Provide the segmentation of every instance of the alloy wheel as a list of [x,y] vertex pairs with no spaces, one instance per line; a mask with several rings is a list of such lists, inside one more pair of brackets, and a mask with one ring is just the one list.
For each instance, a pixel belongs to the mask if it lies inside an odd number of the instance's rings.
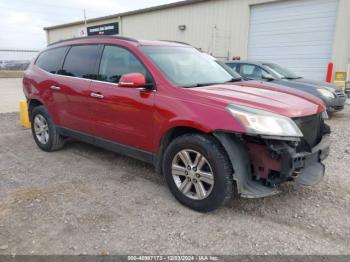
[[200,153],[196,151],[188,149],[184,149],[177,153],[173,159],[172,164],[172,176],[176,185],[181,193],[192,199],[201,200],[207,198],[210,194],[213,188],[214,184],[214,177],[212,169],[207,159]]
[[42,144],[47,144],[49,140],[49,129],[48,124],[46,120],[41,114],[37,114],[34,118],[34,120],[33,122],[35,135],[38,141]]

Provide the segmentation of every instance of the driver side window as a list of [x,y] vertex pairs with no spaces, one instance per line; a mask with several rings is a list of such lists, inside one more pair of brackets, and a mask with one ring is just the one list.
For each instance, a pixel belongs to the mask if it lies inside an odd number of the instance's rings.
[[143,74],[146,78],[147,84],[152,82],[151,78],[149,74],[141,62],[129,51],[127,49],[116,46],[105,46],[103,52],[100,64],[99,71],[98,80],[106,82],[114,83],[118,83],[122,75],[130,73],[139,73]]

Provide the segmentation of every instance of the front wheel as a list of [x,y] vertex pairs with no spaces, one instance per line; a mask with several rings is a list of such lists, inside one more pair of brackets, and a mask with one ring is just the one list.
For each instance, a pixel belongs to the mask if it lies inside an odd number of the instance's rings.
[[163,162],[163,171],[168,185],[171,191],[177,200],[186,206],[201,212],[209,212],[219,207],[232,198],[233,192],[233,174],[232,167],[225,151],[215,138],[208,135],[192,134],[186,134],[175,139],[166,149]]

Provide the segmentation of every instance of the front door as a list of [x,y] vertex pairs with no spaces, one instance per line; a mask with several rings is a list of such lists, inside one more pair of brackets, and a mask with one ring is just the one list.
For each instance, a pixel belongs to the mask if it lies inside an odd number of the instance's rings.
[[93,80],[89,91],[94,95],[90,99],[91,116],[93,120],[92,134],[96,136],[107,140],[137,148],[146,151],[151,152],[153,144],[154,116],[154,91],[151,89],[142,90],[133,88],[126,88],[118,87],[118,83],[121,76],[128,73],[141,73],[145,75],[148,83],[151,85],[152,81],[150,76],[142,63],[127,49],[120,47],[119,46],[105,46],[103,51],[99,68],[99,82]]

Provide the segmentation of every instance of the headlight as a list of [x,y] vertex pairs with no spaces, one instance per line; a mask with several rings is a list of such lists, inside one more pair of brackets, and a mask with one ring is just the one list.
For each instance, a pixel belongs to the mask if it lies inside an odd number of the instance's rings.
[[328,98],[335,98],[335,96],[332,92],[325,89],[317,89],[318,91],[323,97]]
[[266,111],[248,107],[244,106],[236,105],[230,104],[232,105],[227,106],[227,110],[244,126],[248,134],[255,134],[276,136],[293,137],[303,137],[302,133],[298,127],[292,119],[281,115],[276,114]]

